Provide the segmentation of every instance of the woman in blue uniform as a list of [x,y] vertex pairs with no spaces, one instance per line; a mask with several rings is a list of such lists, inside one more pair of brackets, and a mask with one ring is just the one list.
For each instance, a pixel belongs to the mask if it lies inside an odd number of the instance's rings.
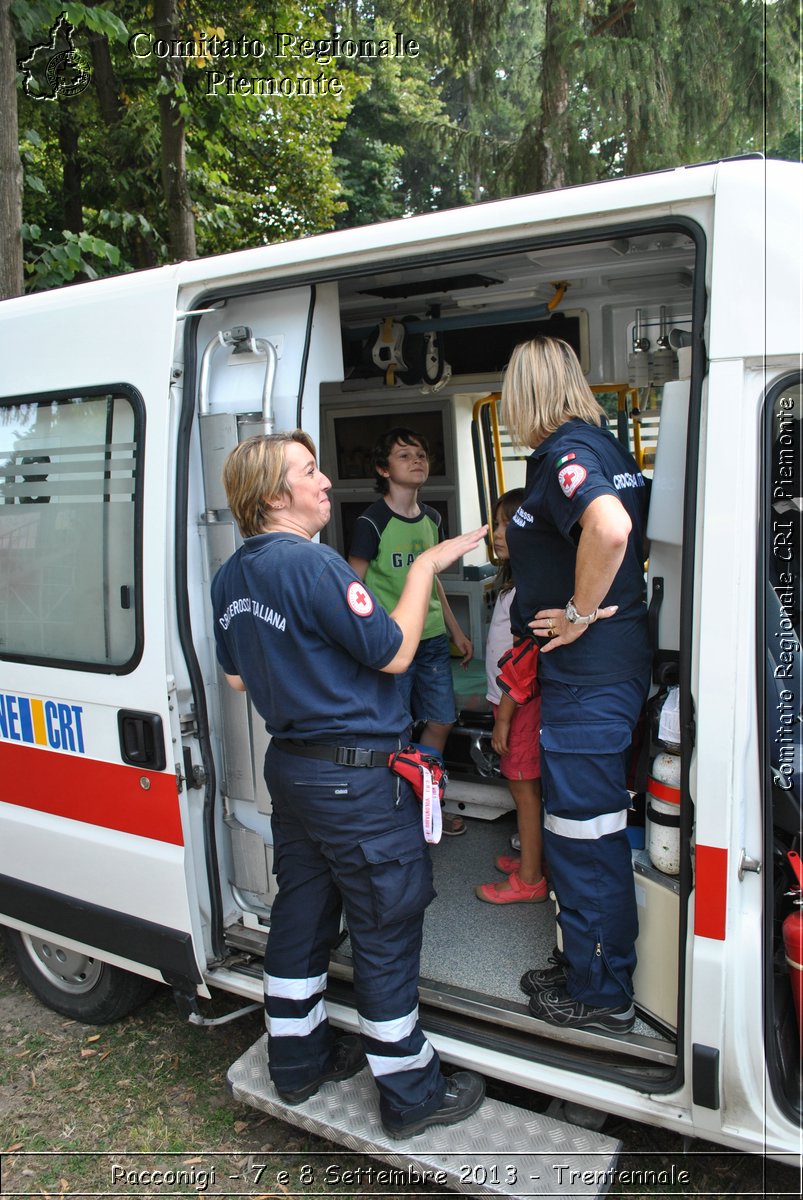
[[[265,961],[265,998],[270,1076],[287,1103],[301,1103],[324,1082],[352,1077],[368,1060],[380,1094],[380,1113],[386,1131],[393,1137],[407,1137],[432,1124],[451,1124],[474,1112],[484,1098],[484,1080],[472,1072],[457,1072],[447,1080],[418,1020],[418,975],[424,911],[435,895],[420,808],[409,785],[387,767],[388,755],[406,743],[407,720],[392,676],[409,667],[421,634],[434,576],[480,542],[484,529],[450,540],[418,556],[396,608],[389,615],[335,550],[312,541],[330,518],[329,481],[318,468],[313,443],[304,432],[249,438],[232,452],[223,468],[227,498],[245,543],[217,573],[211,589],[218,657],[230,686],[248,692],[271,737],[264,772],[272,803],[272,828],[278,893],[272,907]],[[341,907],[345,912],[352,948],[360,1037],[334,1038],[323,1001],[330,952],[339,935]]]
[[504,380],[503,417],[516,443],[534,448],[528,461],[525,498],[506,531],[516,593],[510,623],[517,636],[531,630],[539,640],[538,676],[541,688],[541,755],[544,798],[544,854],[559,905],[563,949],[550,966],[527,971],[521,980],[533,1016],[559,1026],[627,1032],[635,1022],[632,986],[638,925],[629,840],[626,831],[629,796],[626,784],[628,750],[650,683],[650,658],[644,590],[644,565],[647,494],[643,477],[632,457],[606,429],[604,415],[589,388],[572,347],[556,338],[538,338],[515,348]]

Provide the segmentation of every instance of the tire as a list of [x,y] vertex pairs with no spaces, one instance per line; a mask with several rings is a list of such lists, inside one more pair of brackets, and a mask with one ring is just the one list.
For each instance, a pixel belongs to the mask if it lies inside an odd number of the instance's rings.
[[66,948],[51,938],[41,938],[5,928],[5,937],[20,974],[32,992],[43,1004],[61,1014],[83,1023],[100,1025],[113,1023],[128,1015],[152,995],[158,984],[150,979],[124,971],[100,960]]

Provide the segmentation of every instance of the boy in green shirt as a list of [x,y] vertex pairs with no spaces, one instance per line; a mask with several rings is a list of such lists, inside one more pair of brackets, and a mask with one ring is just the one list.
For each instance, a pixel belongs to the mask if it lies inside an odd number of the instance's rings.
[[[356,520],[348,562],[389,612],[397,605],[410,564],[422,551],[444,539],[440,513],[418,500],[418,492],[429,476],[429,453],[425,439],[410,429],[399,427],[386,431],[372,453],[377,487],[381,497]],[[462,666],[466,666],[473,656],[472,643],[460,627],[448,603],[440,581],[436,577],[419,649],[409,670],[395,677],[405,704],[414,721],[425,721],[419,743],[442,758],[447,736],[456,719],[449,644],[450,636],[462,656]],[[443,814],[443,832],[453,836],[464,833],[467,827],[461,817]]]

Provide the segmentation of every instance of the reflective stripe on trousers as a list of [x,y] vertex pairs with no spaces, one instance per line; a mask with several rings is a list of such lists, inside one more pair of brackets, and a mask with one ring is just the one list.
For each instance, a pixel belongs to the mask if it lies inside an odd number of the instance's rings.
[[[360,1032],[380,1096],[380,1109],[390,1120],[409,1122],[438,1109],[446,1087],[437,1055],[423,1034],[418,1017],[418,981],[424,910],[434,896],[430,860],[421,829],[420,811],[409,786],[388,770],[349,768],[285,753],[270,745],[264,770],[273,805],[274,867],[278,879],[265,958],[265,1004],[271,1077],[280,1089],[293,1090],[327,1069],[333,1040],[323,1001],[330,951],[340,935],[340,914],[344,911],[351,947]],[[379,740],[360,738],[358,744],[379,749]]]
[[647,696],[649,676],[602,686],[578,686],[542,679],[541,765],[544,802],[544,853],[549,866],[549,882],[557,897],[564,954],[568,960],[567,988],[570,995],[590,1005],[610,1007],[630,1003],[638,923],[630,845],[625,826],[630,799],[626,784],[632,735]]

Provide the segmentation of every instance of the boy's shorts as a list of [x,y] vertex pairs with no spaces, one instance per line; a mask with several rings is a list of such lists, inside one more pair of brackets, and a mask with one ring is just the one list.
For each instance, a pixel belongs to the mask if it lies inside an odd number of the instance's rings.
[[406,672],[395,677],[402,701],[412,716],[413,721],[430,721],[437,724],[452,725],[456,720],[456,713],[449,642],[448,637],[444,634],[422,640],[411,665]]
[[[508,753],[500,758],[500,772],[504,778],[515,781],[537,779],[541,777],[540,760],[540,744],[541,696],[537,695],[525,704],[517,707],[511,720]],[[498,706],[494,705],[493,711],[496,718]]]

